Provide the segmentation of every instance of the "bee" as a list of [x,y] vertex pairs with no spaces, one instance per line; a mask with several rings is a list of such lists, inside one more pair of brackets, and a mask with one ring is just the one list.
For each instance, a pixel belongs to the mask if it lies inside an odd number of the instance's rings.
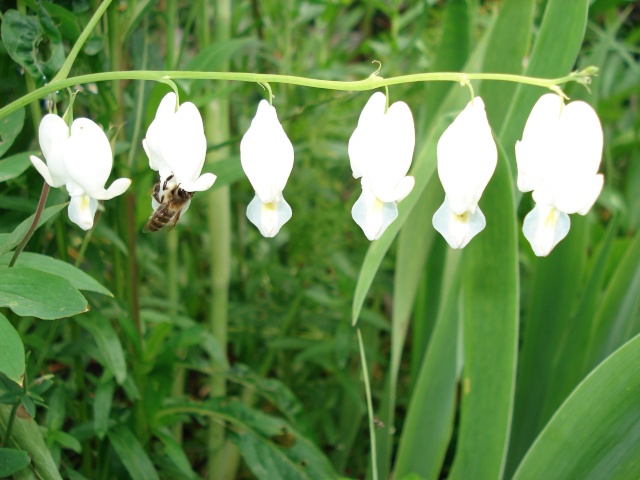
[[158,231],[164,229],[168,231],[175,227],[180,218],[181,213],[189,204],[195,192],[189,192],[184,190],[173,180],[174,176],[170,175],[164,182],[158,181],[154,186],[153,197],[158,205],[143,229],[144,233]]

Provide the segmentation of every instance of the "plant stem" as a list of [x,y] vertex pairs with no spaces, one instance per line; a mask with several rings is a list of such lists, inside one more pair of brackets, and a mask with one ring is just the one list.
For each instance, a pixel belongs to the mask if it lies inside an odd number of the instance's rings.
[[274,83],[296,85],[323,89],[347,91],[366,91],[388,86],[409,83],[436,81],[447,81],[461,83],[476,80],[489,80],[521,83],[555,90],[560,85],[570,82],[589,84],[589,77],[597,72],[594,66],[579,72],[574,72],[564,77],[548,79],[509,74],[444,72],[423,73],[384,78],[375,75],[363,80],[349,81],[333,81],[286,75],[233,72],[169,71],[115,71],[90,74],[54,81],[28,94],[0,109],[1,118],[30,103],[56,91],[76,85],[104,81],[135,80],[145,80],[163,82],[167,80],[186,79],[236,81],[256,83]]
[[359,327],[357,330],[358,341],[362,366],[363,379],[365,386],[369,422],[370,436],[371,451],[372,475],[373,480],[378,480],[377,462],[376,441],[374,417],[371,392],[367,366],[362,336]]
[[102,16],[113,0],[104,0],[102,2],[78,38],[62,66],[54,78],[51,83],[61,80],[66,78],[78,54],[91,33]]
[[23,250],[33,234],[36,229],[46,202],[46,201],[50,187],[46,182],[44,182],[41,194],[34,217],[32,224],[27,232],[25,236],[16,249],[12,258],[9,264],[9,267],[13,267],[15,264],[20,254]]
[[20,405],[19,399],[13,406],[11,410],[7,425],[4,439],[2,445],[7,447],[11,434],[11,432],[17,411]]
[[[211,249],[211,303],[209,321],[210,329],[222,352],[226,356],[227,346],[228,308],[228,295],[230,276],[231,250],[230,201],[229,186],[208,192],[208,226]],[[225,438],[225,426],[212,420],[209,425],[208,456],[208,478],[212,480],[225,480],[235,478],[239,458],[238,449]],[[227,98],[220,98],[209,103],[205,109],[205,132],[208,139],[214,144],[219,144],[227,141],[230,135],[229,102]],[[231,36],[231,0],[216,0],[213,21],[213,35],[216,42],[226,42]],[[226,397],[226,380],[224,376],[214,373],[210,380],[210,397]],[[211,36],[208,31],[210,14],[208,7],[209,2],[203,1],[203,17],[207,20],[201,31],[201,49],[210,44]],[[228,146],[212,151],[207,157],[207,162],[212,163],[228,157],[230,153]],[[229,69],[229,62],[225,62],[220,68]],[[218,365],[214,365],[212,371],[219,371]]]

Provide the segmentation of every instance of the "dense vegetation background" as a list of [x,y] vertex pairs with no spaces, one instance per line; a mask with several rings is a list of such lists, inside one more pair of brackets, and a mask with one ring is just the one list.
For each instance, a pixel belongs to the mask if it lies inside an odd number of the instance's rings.
[[[337,91],[271,83],[278,115],[295,148],[295,164],[285,192],[294,216],[274,239],[264,239],[244,216],[254,193],[240,166],[238,144],[266,91],[256,84],[233,81],[176,80],[183,101],[193,101],[203,113],[209,146],[206,170],[219,175],[212,192],[196,193],[188,213],[171,233],[143,234],[156,173],[151,171],[140,143],[168,86],[157,82],[117,80],[78,84],[72,114],[90,117],[104,127],[115,151],[114,174],[134,179],[127,194],[105,203],[93,230],[84,233],[70,222],[62,205],[69,200],[64,188],[50,190],[43,221],[13,269],[0,269],[0,389],[0,474],[17,478],[198,478],[323,479],[327,478],[468,479],[628,479],[640,477],[640,338],[640,163],[638,101],[640,90],[640,9],[635,1],[609,0],[290,1],[196,2],[133,0],[113,3],[96,25],[73,64],[69,77],[101,72],[139,70],[230,71],[292,75],[331,80],[360,80],[382,67],[380,77],[435,71],[500,72],[555,79],[591,65],[601,69],[589,88],[571,82],[562,88],[570,98],[587,100],[597,111],[604,127],[604,191],[587,217],[573,216],[570,234],[548,258],[536,258],[521,233],[522,219],[532,206],[531,195],[516,192],[513,147],[542,88],[494,81],[472,83],[484,100],[500,153],[499,167],[480,204],[490,224],[464,251],[452,251],[430,225],[444,195],[435,170],[437,138],[468,101],[468,90],[450,82],[410,83],[389,87],[390,101],[407,101],[416,120],[415,189],[400,205],[400,217],[379,241],[369,243],[351,217],[351,208],[361,191],[348,163],[347,141],[371,92]],[[1,3],[0,89],[3,107],[51,81],[101,2],[86,0],[39,2]],[[0,118],[0,262],[7,266],[37,207],[42,181],[27,156],[38,151],[38,124],[48,108],[44,97]],[[375,428],[369,428],[363,368],[370,380]],[[61,89],[54,98],[61,114],[69,104],[69,90]],[[361,360],[355,320],[363,341],[366,365]]]

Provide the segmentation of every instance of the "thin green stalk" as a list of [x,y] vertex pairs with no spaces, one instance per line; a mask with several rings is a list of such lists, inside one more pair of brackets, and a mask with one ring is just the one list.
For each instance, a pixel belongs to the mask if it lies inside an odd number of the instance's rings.
[[377,460],[375,428],[373,406],[367,366],[365,352],[360,329],[358,327],[357,331],[360,355],[362,366],[363,379],[365,386],[369,422],[370,436],[371,451],[372,475],[373,480],[378,480]]
[[[230,276],[231,251],[230,199],[229,186],[208,192],[208,226],[211,249],[211,303],[209,321],[210,330],[218,343],[221,350],[225,355],[227,350],[228,300]],[[239,459],[237,448],[226,439],[225,426],[212,420],[209,426],[208,452],[209,450],[208,478],[212,480],[232,480],[235,476]],[[231,36],[231,0],[216,0],[213,5],[206,1],[202,1],[202,18],[206,20],[201,27],[200,48],[207,47],[212,39],[217,42],[227,41]],[[217,144],[225,142],[230,137],[229,103],[228,98],[220,98],[209,103],[205,108],[205,134],[212,143]],[[226,397],[226,380],[224,376],[214,373],[210,379],[210,393],[212,397]],[[214,163],[229,156],[230,152],[228,146],[212,151],[207,157],[207,162]],[[212,13],[213,15],[213,26],[212,33],[208,30]],[[229,69],[229,62],[220,66],[224,70]]]
[[15,264],[21,252],[22,252],[36,229],[46,202],[48,194],[50,188],[48,184],[44,182],[41,194],[34,217],[32,224],[27,232],[25,236],[16,249],[12,258],[9,264],[9,267],[13,267]]
[[466,84],[467,82],[475,80],[487,80],[513,82],[547,88],[561,94],[559,86],[569,82],[574,82],[589,85],[591,76],[598,72],[596,67],[589,67],[584,70],[563,77],[548,79],[509,74],[444,72],[423,73],[384,78],[377,76],[371,76],[367,79],[354,81],[333,81],[286,75],[249,73],[243,72],[158,71],[114,71],[82,75],[52,82],[20,98],[0,109],[1,118],[35,101],[59,90],[77,85],[105,81],[136,80],[146,80],[164,83],[168,80],[184,79],[207,80],[236,81],[255,83],[274,83],[296,85],[322,89],[348,91],[366,91],[388,86],[400,84],[435,81],[446,81]]
[[76,58],[84,44],[102,16],[113,0],[104,0],[102,2],[92,17],[74,45],[62,66],[54,78],[53,78],[51,83],[64,79],[68,76],[70,69],[71,69]]
[[7,425],[4,439],[2,445],[7,446],[10,438],[13,425],[17,411],[20,405],[20,401],[17,401],[13,406],[11,410]]

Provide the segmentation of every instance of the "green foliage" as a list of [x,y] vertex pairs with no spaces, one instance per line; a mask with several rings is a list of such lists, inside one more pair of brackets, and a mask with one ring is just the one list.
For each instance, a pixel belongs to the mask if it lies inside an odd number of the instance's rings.
[[[0,453],[0,477],[56,479],[159,478],[282,479],[373,478],[372,448],[376,448],[378,478],[421,479],[637,478],[640,329],[640,157],[638,13],[627,1],[547,0],[384,2],[231,2],[228,20],[223,18],[226,2],[99,2],[27,2],[1,12],[0,89],[5,106],[55,78],[69,76],[73,91],[63,88],[0,118]],[[210,157],[203,170],[218,175],[211,193],[198,193],[173,233],[142,234],[156,177],[140,144],[169,85],[111,79],[94,83],[70,77],[115,71],[202,70],[296,75],[323,80],[356,80],[368,78],[377,67],[371,60],[382,62],[380,77],[439,71],[496,72],[551,78],[593,65],[601,69],[588,90],[576,83],[561,87],[572,100],[581,99],[595,107],[603,123],[605,190],[587,217],[572,216],[570,233],[547,258],[535,258],[520,231],[532,197],[517,191],[514,146],[542,87],[487,80],[470,83],[483,100],[500,152],[498,167],[480,202],[488,227],[462,251],[451,250],[431,225],[432,216],[445,197],[437,173],[437,141],[471,97],[469,89],[447,81],[389,86],[390,101],[407,101],[416,120],[416,148],[411,172],[417,183],[382,238],[369,244],[349,215],[361,188],[349,166],[347,143],[370,92],[361,93],[270,83],[278,115],[295,148],[295,166],[284,193],[295,213],[275,239],[264,239],[245,217],[246,207],[254,193],[242,170],[238,145],[266,91],[252,82],[177,79],[180,102],[191,101],[202,110],[208,132],[221,128],[209,118],[229,119],[229,134],[207,139]],[[115,152],[113,178],[125,176],[134,180],[126,195],[101,203],[94,228],[84,233],[67,219],[68,192],[52,188],[26,248],[10,268],[15,252],[35,222],[42,181],[28,157],[38,154],[38,122],[51,107],[63,113],[72,101],[74,118],[90,117],[104,128]],[[377,443],[371,445],[362,369],[370,379]],[[216,315],[221,297],[226,334],[209,327]],[[361,331],[368,364],[361,366],[355,324]],[[222,449],[211,452],[211,432],[221,434]],[[227,240],[231,249],[228,258],[212,257]],[[94,17],[96,7],[106,8],[106,15]]]

